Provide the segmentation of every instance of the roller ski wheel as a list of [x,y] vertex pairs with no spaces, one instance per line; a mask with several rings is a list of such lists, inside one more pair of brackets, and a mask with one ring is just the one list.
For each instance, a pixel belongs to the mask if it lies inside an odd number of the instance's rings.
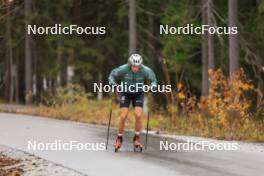
[[140,136],[139,135],[135,135],[133,139],[133,144],[134,152],[142,152],[143,148],[143,146],[140,142]]
[[122,136],[118,136],[114,145],[115,150],[113,151],[118,152],[119,149],[121,148],[123,140]]

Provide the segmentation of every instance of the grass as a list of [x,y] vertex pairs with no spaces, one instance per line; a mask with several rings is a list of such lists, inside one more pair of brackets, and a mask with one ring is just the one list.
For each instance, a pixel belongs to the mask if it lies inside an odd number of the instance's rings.
[[[260,91],[254,87],[251,82],[246,76],[242,69],[232,75],[232,79],[224,75],[221,69],[216,70],[209,70],[210,84],[210,95],[198,99],[190,93],[189,89],[179,82],[177,85],[177,91],[173,94],[178,104],[168,105],[167,111],[151,113],[150,126],[150,130],[154,130],[158,132],[197,136],[207,137],[219,139],[234,140],[243,140],[264,142],[264,102],[261,102],[257,105],[253,103],[254,97],[263,97]],[[106,99],[98,101],[91,99],[91,95],[85,92],[82,86],[70,84],[65,87],[61,87],[55,95],[50,92],[46,92],[42,97],[42,101],[46,106],[42,105],[35,107],[21,108],[15,108],[13,112],[50,117],[60,119],[69,120],[102,125],[107,125],[109,116],[110,108],[112,108],[112,127],[117,127],[118,125],[120,111],[117,104],[111,104],[111,101]],[[134,121],[133,112],[130,112],[125,128],[134,129]],[[146,115],[142,118],[143,126],[146,127]],[[251,111],[251,107],[258,107],[255,111]]]
[[[205,118],[199,114],[194,115],[189,117],[177,116],[172,120],[168,115],[163,112],[157,112],[151,115],[150,124],[150,129],[158,132],[174,134],[197,136],[207,137],[212,138],[230,140],[240,140],[253,141],[264,142],[264,126],[263,122],[258,122],[254,120],[247,121],[247,128],[235,128],[225,127],[217,125],[215,119],[209,119]],[[16,112],[26,114],[42,116],[54,118],[59,119],[75,121],[94,124],[107,125],[110,111],[111,104],[110,100],[103,100],[99,101],[93,100],[87,100],[85,101],[78,102],[71,104],[65,104],[61,105],[49,106],[40,105],[33,108],[31,107],[26,110],[21,111],[13,110],[10,112]],[[118,105],[113,104],[112,107],[112,118],[111,127],[118,127],[119,115],[120,111]],[[133,110],[129,114],[128,119],[126,123],[126,128],[130,129],[134,129],[134,123]],[[143,127],[146,127],[146,122],[147,118],[145,114],[143,117]]]

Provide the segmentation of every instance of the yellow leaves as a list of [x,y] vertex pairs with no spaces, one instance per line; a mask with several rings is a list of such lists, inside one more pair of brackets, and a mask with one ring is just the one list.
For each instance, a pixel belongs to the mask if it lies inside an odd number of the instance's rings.
[[167,62],[166,58],[162,58],[162,63],[165,65]]
[[250,125],[250,123],[249,119],[245,119],[243,125],[243,129],[245,130],[249,129]]
[[177,93],[178,100],[179,99],[181,99],[182,100],[186,98],[183,92],[181,92]]
[[213,69],[208,69],[208,73],[209,77],[213,77],[212,76],[214,73]]
[[186,99],[187,95],[186,94],[186,90],[184,88],[183,84],[180,82],[176,84],[177,90],[176,98],[180,101],[182,101]]
[[254,88],[253,85],[247,84],[243,84],[242,83],[241,88],[246,91],[251,90]]
[[219,125],[221,125],[223,127],[227,127],[228,126],[228,122],[226,116],[226,112],[222,111],[220,111],[219,116],[219,122],[218,120]]
[[199,109],[204,110],[206,110],[208,107],[207,101],[206,97],[201,97],[200,102],[198,104]]
[[[243,70],[241,69],[233,74],[230,79],[224,76],[223,72],[220,69],[216,70],[209,69],[208,71],[210,82],[210,89],[209,96],[201,98],[199,104],[199,109],[203,111],[206,110],[213,119],[212,120],[214,125],[219,125],[219,127],[227,127],[236,120],[243,124],[243,119],[247,119],[250,115],[249,110],[252,104],[253,103],[244,96],[246,92],[255,90],[253,85],[251,83],[247,78]],[[230,112],[235,112],[236,116],[230,115]]]
[[177,86],[177,90],[180,91],[182,90],[183,86],[183,84],[182,83],[178,83]]
[[224,130],[234,130],[238,129],[245,130],[252,127],[252,120],[250,119],[251,115],[249,111],[252,105],[252,103],[248,97],[249,93],[254,93],[263,96],[261,90],[256,90],[250,80],[248,80],[243,70],[240,70],[234,73],[231,77],[225,76],[221,69],[215,70],[209,69],[208,71],[210,83],[210,88],[209,95],[205,97],[201,97],[199,101],[193,96],[192,96],[190,91],[181,83],[176,84],[177,89],[177,93],[175,95],[178,104],[181,108],[181,114],[186,115],[190,121],[192,126],[194,129],[203,127],[208,126],[208,133],[216,133],[218,134],[223,133]]
[[208,72],[210,82],[211,86],[210,84],[211,87],[209,87],[214,89],[218,87],[217,86],[220,84],[226,84],[225,81],[223,74],[221,69],[215,70],[209,69]]

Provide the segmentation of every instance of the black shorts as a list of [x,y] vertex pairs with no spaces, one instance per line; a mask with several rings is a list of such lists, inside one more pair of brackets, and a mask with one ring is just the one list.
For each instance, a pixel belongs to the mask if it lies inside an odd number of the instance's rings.
[[132,102],[133,107],[140,106],[138,107],[143,107],[144,99],[144,93],[142,92],[138,92],[140,93],[121,93],[120,96],[120,105],[121,109],[123,107],[127,107],[127,108],[129,107],[131,102]]

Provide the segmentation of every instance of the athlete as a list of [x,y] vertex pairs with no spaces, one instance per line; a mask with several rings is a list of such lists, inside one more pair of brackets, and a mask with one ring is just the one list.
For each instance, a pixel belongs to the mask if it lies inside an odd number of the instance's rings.
[[157,87],[157,82],[156,77],[153,71],[148,67],[143,64],[143,59],[141,55],[137,54],[133,54],[128,58],[128,63],[120,66],[112,70],[109,76],[109,85],[118,85],[118,81],[122,85],[127,87],[129,89],[124,89],[120,94],[120,105],[121,111],[119,124],[118,133],[116,141],[114,145],[116,151],[121,147],[123,140],[123,135],[125,126],[125,122],[127,118],[129,111],[129,107],[131,103],[134,107],[135,113],[135,134],[133,140],[134,149],[139,148],[141,152],[143,147],[140,141],[140,133],[142,129],[142,125],[141,118],[143,110],[144,96],[142,85],[145,85],[146,81],[150,82],[150,85],[148,84],[153,90]]

